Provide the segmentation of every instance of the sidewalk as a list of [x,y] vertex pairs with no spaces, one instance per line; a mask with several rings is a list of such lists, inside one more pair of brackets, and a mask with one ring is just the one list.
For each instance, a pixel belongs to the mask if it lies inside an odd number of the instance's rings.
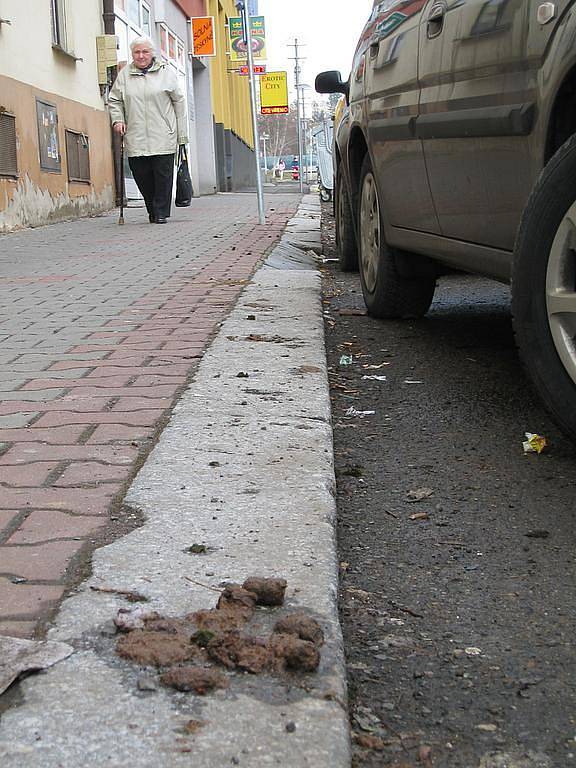
[[[125,227],[117,227],[115,215],[6,236],[0,261],[4,284],[1,393],[0,521],[4,527],[0,551],[0,633],[26,637],[45,625],[50,640],[68,644],[73,654],[48,671],[18,684],[22,696],[0,722],[0,761],[3,766],[226,766],[346,766],[349,756],[342,650],[337,614],[332,450],[318,274],[303,267],[293,245],[276,249],[269,263],[250,277],[262,257],[269,252],[298,206],[299,196],[278,194],[267,198],[269,226],[258,228],[252,195],[205,197],[161,227],[148,226],[143,211],[128,210]],[[253,574],[287,579],[286,604],[317,618],[327,636],[318,673],[300,675],[230,675],[229,688],[201,698],[152,684],[141,687],[143,669],[117,657],[111,622],[132,593],[143,597],[148,608],[170,618],[213,607],[222,582],[241,582]],[[289,227],[292,242],[308,247],[318,224],[315,201],[307,197],[299,217]],[[277,611],[258,612],[258,631],[268,631]],[[53,609],[72,587],[56,618]]]

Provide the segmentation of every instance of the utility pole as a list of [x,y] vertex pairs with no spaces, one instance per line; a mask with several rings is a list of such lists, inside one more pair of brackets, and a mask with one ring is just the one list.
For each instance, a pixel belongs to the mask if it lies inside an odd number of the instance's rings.
[[236,7],[240,13],[242,18],[245,39],[247,47],[247,59],[249,74],[252,120],[256,169],[257,196],[258,200],[259,222],[260,226],[266,224],[264,208],[263,185],[260,164],[260,142],[257,118],[257,110],[256,87],[254,69],[254,60],[252,44],[252,33],[250,19],[250,14],[246,0],[236,0]]
[[302,132],[301,119],[300,96],[300,67],[299,65],[300,59],[298,51],[299,47],[297,38],[295,38],[293,45],[288,47],[293,47],[295,51],[295,56],[291,58],[295,61],[295,81],[297,97],[297,120],[298,142],[299,172],[299,187],[300,193],[303,193],[303,179],[302,156]]

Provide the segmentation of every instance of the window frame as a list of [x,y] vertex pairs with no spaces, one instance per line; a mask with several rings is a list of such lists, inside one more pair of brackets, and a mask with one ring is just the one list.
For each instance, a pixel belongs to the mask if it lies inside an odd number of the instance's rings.
[[[66,159],[66,166],[68,181],[74,183],[91,184],[90,147],[89,136],[83,132],[66,128],[65,133]],[[70,163],[70,155],[69,138],[76,137],[76,144],[78,148],[77,166],[79,173],[77,176],[72,175]],[[80,153],[80,144],[86,150],[85,157],[85,161],[84,166],[87,167],[87,176],[83,178],[80,174],[82,170],[83,163]]]

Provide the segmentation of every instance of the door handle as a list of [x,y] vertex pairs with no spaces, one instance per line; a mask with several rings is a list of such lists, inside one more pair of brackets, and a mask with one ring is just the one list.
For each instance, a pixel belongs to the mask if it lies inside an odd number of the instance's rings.
[[438,36],[442,32],[446,10],[446,5],[442,2],[438,2],[433,4],[428,16],[427,23],[427,34],[428,40]]

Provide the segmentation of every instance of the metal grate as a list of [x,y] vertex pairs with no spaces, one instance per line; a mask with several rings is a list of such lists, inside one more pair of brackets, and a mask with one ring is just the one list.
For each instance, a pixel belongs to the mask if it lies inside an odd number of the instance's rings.
[[16,121],[14,116],[2,112],[0,115],[0,175],[14,176],[18,176],[17,155],[16,128]]
[[90,182],[89,140],[85,134],[66,130],[65,133],[68,176],[69,181],[86,182]]

